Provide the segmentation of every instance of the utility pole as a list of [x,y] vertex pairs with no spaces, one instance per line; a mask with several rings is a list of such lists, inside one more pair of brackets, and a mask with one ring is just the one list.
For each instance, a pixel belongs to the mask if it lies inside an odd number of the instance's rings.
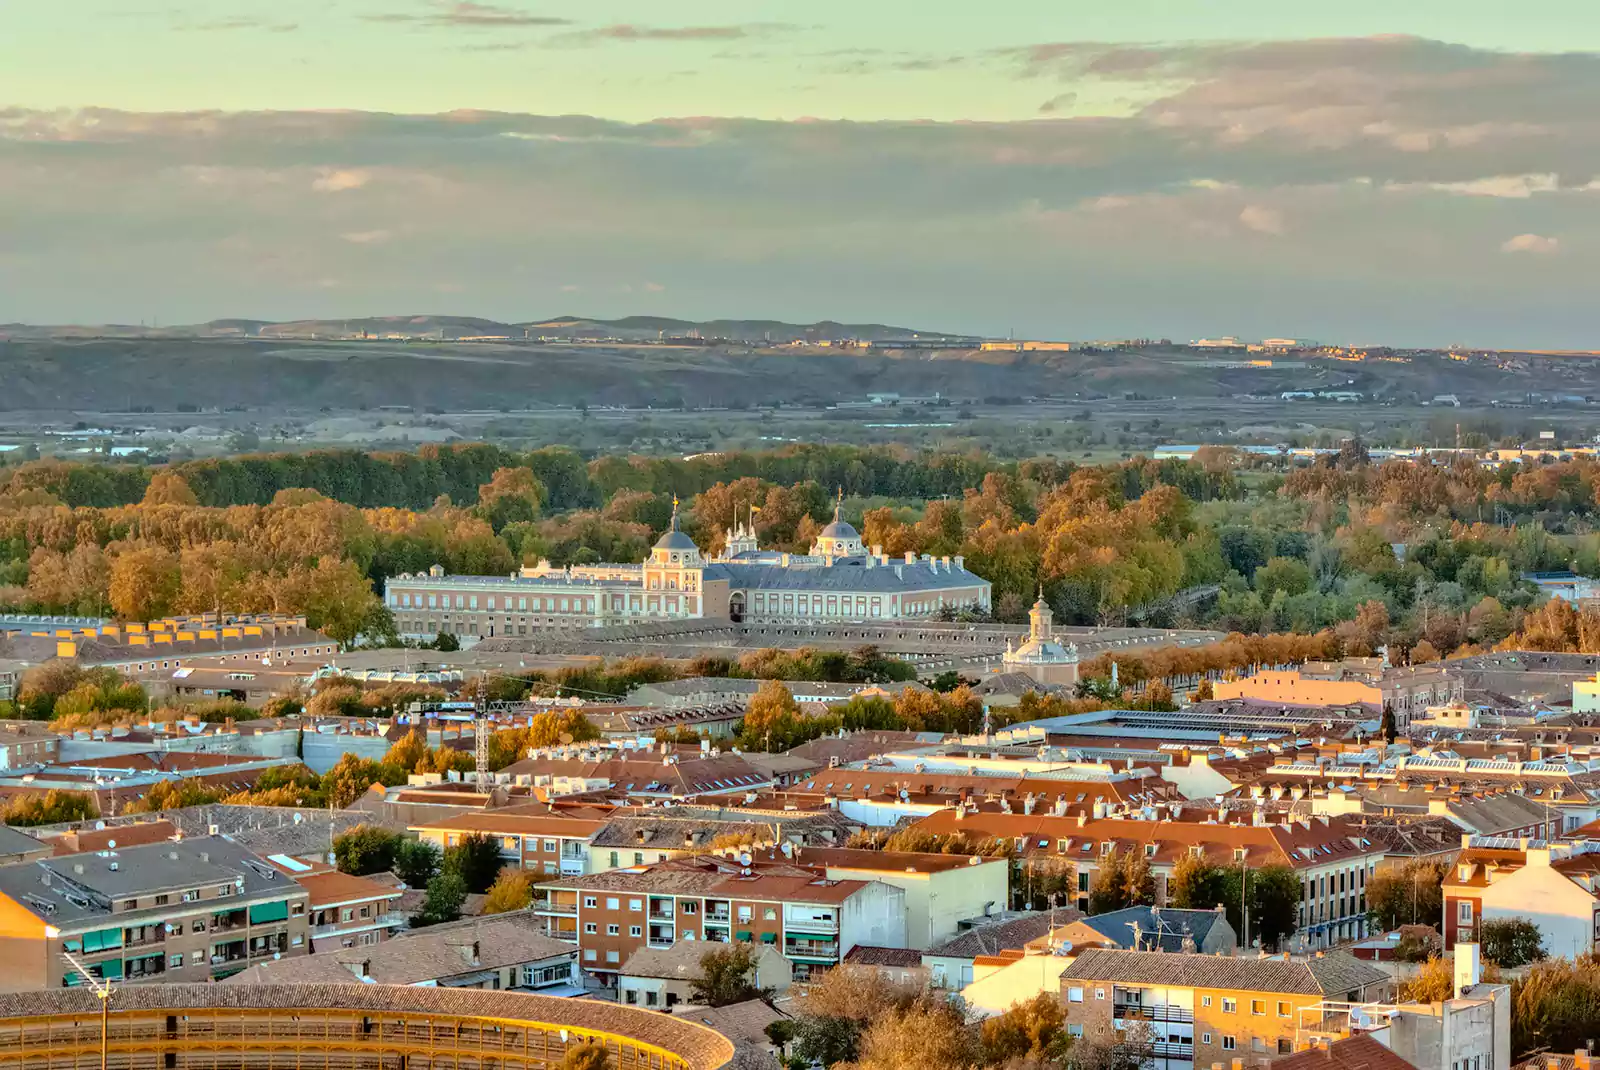
[[109,980],[100,977],[98,984],[85,965],[69,952],[62,952],[62,956],[92,987],[101,1004],[100,1070],[108,1070],[108,1053],[109,1009],[113,991]]

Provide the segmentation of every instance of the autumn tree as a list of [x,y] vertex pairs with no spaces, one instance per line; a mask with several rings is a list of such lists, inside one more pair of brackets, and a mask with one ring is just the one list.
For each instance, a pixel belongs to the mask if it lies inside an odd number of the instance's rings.
[[169,470],[163,470],[153,474],[143,496],[141,504],[146,507],[167,506],[193,507],[199,504],[196,496],[183,476]]
[[700,975],[690,981],[690,1002],[718,1007],[770,996],[771,990],[757,986],[757,951],[752,943],[734,942],[709,949],[700,958]]
[[992,1066],[1026,1058],[1058,1058],[1067,1042],[1064,1007],[1058,995],[1051,992],[1041,992],[1032,999],[1015,1002],[1001,1014],[983,1021],[981,1028],[981,1047],[984,1064]]
[[1367,882],[1368,911],[1374,928],[1385,932],[1394,930],[1405,924],[1431,923],[1441,916],[1443,898],[1442,885],[1447,869],[1446,864],[1413,859],[1400,866],[1382,869],[1372,875]]
[[535,520],[546,499],[546,490],[530,469],[521,467],[511,468],[498,468],[489,481],[479,488],[477,514],[489,523],[495,531],[499,531],[512,522]]
[[1228,872],[1222,867],[1192,853],[1185,853],[1175,861],[1167,890],[1169,905],[1179,909],[1210,910],[1237,897],[1237,887],[1230,883]]
[[528,908],[532,902],[532,878],[526,870],[513,867],[504,868],[487,891],[481,910],[484,915],[512,912]]
[[765,680],[750,701],[739,731],[740,744],[747,749],[772,752],[786,750],[796,742],[800,727],[801,711],[792,694],[782,683],[775,680]]
[[613,1062],[610,1052],[604,1043],[596,1040],[582,1040],[574,1043],[566,1049],[558,1065],[558,1070],[613,1070]]

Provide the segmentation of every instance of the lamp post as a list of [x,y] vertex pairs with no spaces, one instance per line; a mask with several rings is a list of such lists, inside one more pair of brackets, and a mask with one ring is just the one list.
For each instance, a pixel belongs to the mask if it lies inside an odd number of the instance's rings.
[[103,977],[96,983],[88,968],[69,952],[63,951],[62,956],[93,988],[101,1007],[100,1070],[108,1070],[108,1041],[109,1007],[113,992],[110,982]]

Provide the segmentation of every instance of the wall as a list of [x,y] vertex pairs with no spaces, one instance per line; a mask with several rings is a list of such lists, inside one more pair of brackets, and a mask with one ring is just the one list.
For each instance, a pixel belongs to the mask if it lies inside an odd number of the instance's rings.
[[1008,898],[1008,859],[994,859],[975,865],[932,874],[828,867],[827,875],[830,879],[876,881],[904,890],[905,943],[901,946],[922,950],[938,946],[955,937],[959,920],[986,914],[986,906],[1004,909]]
[[1378,688],[1359,681],[1334,681],[1307,679],[1295,670],[1261,671],[1251,677],[1233,681],[1216,681],[1212,688],[1217,700],[1246,698],[1269,702],[1280,702],[1307,705],[1342,705],[1354,703],[1368,703],[1381,706],[1384,698]]
[[1529,849],[1527,864],[1483,889],[1482,912],[1485,920],[1511,918],[1528,920],[1537,925],[1543,934],[1545,951],[1552,957],[1575,957],[1589,952],[1594,946],[1596,898],[1539,859],[1542,852]]
[[858,944],[882,947],[905,948],[907,944],[906,893],[901,889],[874,880],[845,901],[840,912],[840,959]]

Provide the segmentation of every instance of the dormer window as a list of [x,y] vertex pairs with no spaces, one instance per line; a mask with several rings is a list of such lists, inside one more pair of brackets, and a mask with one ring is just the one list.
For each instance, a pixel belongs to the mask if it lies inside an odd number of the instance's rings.
[[1467,881],[1472,878],[1474,867],[1472,863],[1462,863],[1458,868],[1458,879],[1462,881]]

